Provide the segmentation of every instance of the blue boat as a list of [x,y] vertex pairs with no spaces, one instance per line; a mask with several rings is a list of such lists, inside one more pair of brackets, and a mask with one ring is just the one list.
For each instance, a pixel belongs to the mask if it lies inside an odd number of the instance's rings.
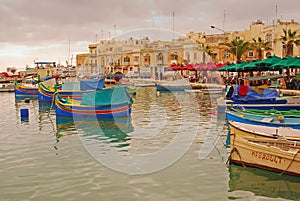
[[279,97],[278,93],[276,89],[268,89],[256,87],[236,86],[232,86],[227,94],[225,99],[223,98],[218,99],[218,111],[225,112],[226,108],[237,106],[242,106],[247,109],[252,109],[269,110],[273,109],[281,111],[286,110],[300,110],[300,98],[291,96],[283,97]]
[[55,105],[56,105],[56,116],[76,117],[81,118],[79,117],[102,118],[111,118],[129,116],[131,115],[131,106],[133,102],[132,98],[128,94],[124,87],[117,86],[113,88],[105,89],[98,91],[86,93],[83,96],[81,101],[70,99],[69,98],[65,99],[62,98],[58,95],[56,95]]
[[20,84],[16,83],[18,84],[15,84],[15,88],[14,93],[15,91],[15,96],[37,96],[38,94],[38,87],[34,86],[27,86]]
[[62,85],[62,89],[56,89],[52,87],[46,86],[42,83],[39,83],[38,88],[38,100],[44,102],[51,102],[55,99],[55,95],[58,94],[62,98],[70,98],[76,100],[81,100],[83,95],[83,94],[97,90],[102,90],[104,87],[104,78],[100,78],[102,79],[82,80],[78,83],[78,87],[73,87],[76,85],[69,83],[65,83]]
[[260,125],[274,127],[288,127],[298,129],[300,129],[300,118],[292,117],[275,116],[261,115],[250,114],[241,112],[227,110],[226,113],[226,119],[229,121],[233,121],[238,122],[255,125]]

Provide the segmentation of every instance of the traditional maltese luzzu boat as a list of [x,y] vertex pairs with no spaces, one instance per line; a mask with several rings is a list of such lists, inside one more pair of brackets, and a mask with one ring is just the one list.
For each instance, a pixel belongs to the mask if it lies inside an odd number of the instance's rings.
[[127,94],[126,88],[118,86],[116,87],[102,90],[83,94],[82,100],[75,100],[67,98],[66,99],[62,98],[58,95],[56,95],[56,101],[55,99],[56,109],[56,116],[76,117],[105,118],[123,117],[131,115],[131,106],[133,102],[132,98]]

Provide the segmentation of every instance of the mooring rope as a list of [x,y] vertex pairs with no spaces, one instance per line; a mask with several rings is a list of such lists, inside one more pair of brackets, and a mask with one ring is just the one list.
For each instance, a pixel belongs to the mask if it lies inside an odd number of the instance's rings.
[[298,151],[294,154],[293,158],[287,167],[284,171],[279,174],[282,175],[290,168],[290,167],[294,161],[296,157],[300,151],[300,149],[298,149]]

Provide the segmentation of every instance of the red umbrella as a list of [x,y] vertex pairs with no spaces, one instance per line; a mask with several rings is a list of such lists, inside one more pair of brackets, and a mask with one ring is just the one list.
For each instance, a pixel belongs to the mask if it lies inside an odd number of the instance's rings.
[[189,64],[185,66],[184,65],[183,70],[191,70],[189,71],[193,70],[196,70],[195,66],[193,64]]
[[178,70],[182,70],[183,67],[181,66],[176,65],[172,65],[170,66],[165,70],[174,70],[174,71]]
[[196,70],[200,71],[201,70],[205,70],[206,68],[206,64],[204,63],[199,63],[201,64],[196,64],[195,69],[196,67]]
[[206,70],[210,71],[215,70],[217,70],[217,67],[215,63],[211,62],[209,62],[206,67]]
[[231,63],[229,62],[225,62],[227,63],[220,63],[216,64],[216,66],[218,69],[228,65],[229,64]]

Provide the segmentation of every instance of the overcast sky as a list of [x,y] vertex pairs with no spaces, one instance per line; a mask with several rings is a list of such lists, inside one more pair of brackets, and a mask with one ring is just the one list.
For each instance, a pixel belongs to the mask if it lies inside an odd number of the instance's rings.
[[189,32],[221,33],[217,30],[211,29],[211,25],[230,31],[249,29],[251,22],[261,19],[266,24],[272,25],[276,17],[283,21],[295,20],[300,23],[300,0],[295,0],[0,0],[0,69],[3,70],[7,67],[12,66],[23,68],[27,65],[33,67],[33,61],[55,61],[64,64],[73,55],[73,65],[76,53],[83,53],[88,51],[88,44],[93,43],[97,40],[106,39],[127,33],[128,36],[136,30],[145,30],[133,37],[144,37],[150,29],[162,29],[154,39],[162,39],[164,29],[173,34],[173,21],[174,23],[174,31],[184,35]]

